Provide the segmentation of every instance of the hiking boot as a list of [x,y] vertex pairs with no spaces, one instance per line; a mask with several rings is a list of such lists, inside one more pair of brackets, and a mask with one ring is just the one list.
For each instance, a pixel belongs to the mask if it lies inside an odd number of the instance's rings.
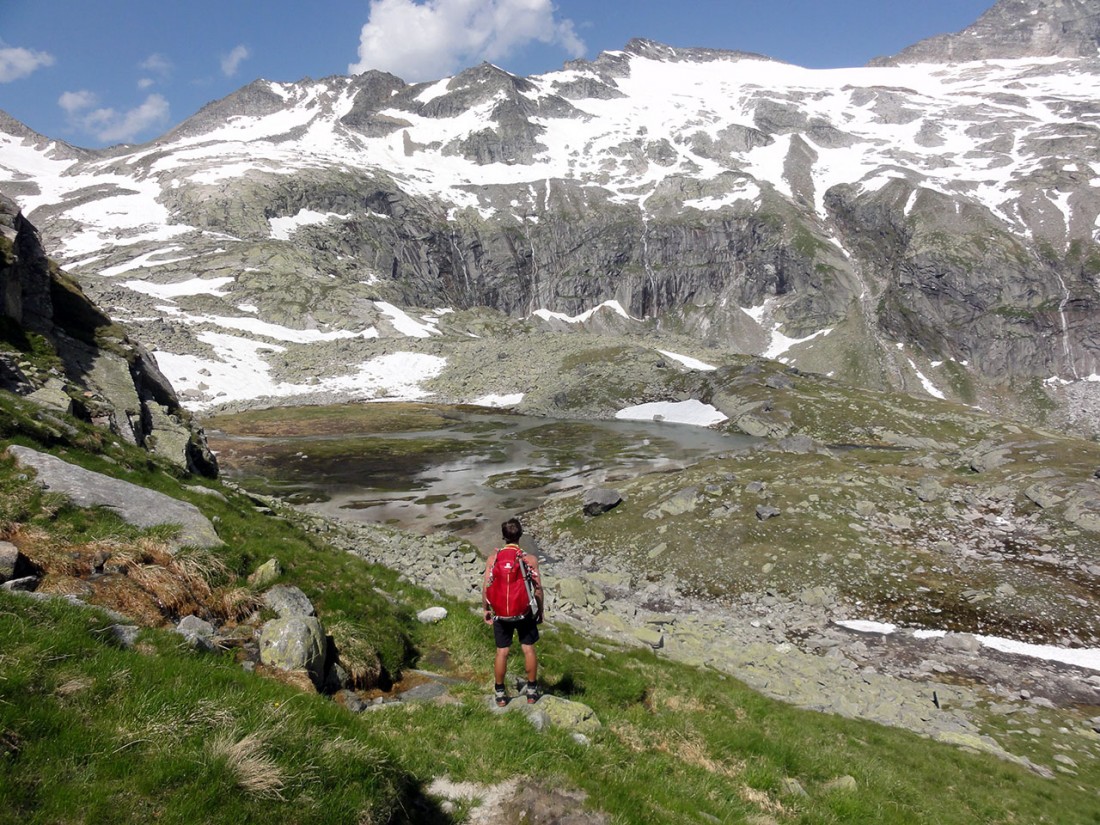
[[495,700],[498,707],[505,707],[508,703],[508,699],[505,687],[501,685],[495,687]]
[[529,682],[526,687],[525,692],[528,704],[533,704],[537,702],[539,698],[539,691],[536,683],[531,683]]

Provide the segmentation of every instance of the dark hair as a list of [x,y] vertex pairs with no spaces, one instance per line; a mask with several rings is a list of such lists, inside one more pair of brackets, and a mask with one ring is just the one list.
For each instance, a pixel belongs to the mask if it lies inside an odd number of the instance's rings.
[[517,542],[523,534],[522,526],[517,518],[511,518],[501,524],[502,536],[506,542],[511,543]]

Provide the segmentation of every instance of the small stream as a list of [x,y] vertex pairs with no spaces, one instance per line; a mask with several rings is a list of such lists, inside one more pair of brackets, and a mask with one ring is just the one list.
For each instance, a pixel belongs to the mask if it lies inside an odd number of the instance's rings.
[[494,412],[448,409],[442,428],[380,435],[368,432],[268,437],[229,435],[216,430],[207,433],[226,477],[253,488],[265,490],[315,512],[346,520],[384,523],[423,534],[444,531],[467,538],[482,547],[499,540],[499,522],[536,507],[555,493],[616,483],[647,472],[673,472],[709,456],[725,454],[758,441],[689,425],[624,421],[564,421]]

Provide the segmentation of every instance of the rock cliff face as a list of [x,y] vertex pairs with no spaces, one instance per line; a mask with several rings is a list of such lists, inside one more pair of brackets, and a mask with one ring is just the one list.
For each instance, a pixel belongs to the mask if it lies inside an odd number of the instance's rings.
[[959,33],[937,36],[911,46],[892,58],[882,59],[881,64],[963,62],[979,60],[1042,57],[1091,58],[1100,54],[1100,3],[1095,0],[1000,0],[971,26]]
[[674,48],[643,40],[545,75],[520,78],[486,64],[433,83],[414,84],[380,72],[289,84],[255,81],[147,146],[80,154],[0,118],[0,181],[42,230],[47,247],[95,299],[147,341],[189,405],[240,397],[240,366],[301,383],[293,365],[309,362],[309,380],[347,392],[351,359],[413,346],[389,307],[490,308],[534,324],[539,310],[575,317],[615,300],[627,316],[606,330],[682,334],[708,350],[762,355],[866,386],[938,395],[997,410],[1100,430],[1098,381],[1100,245],[1098,101],[1100,0],[1002,0],[967,31],[926,41],[874,67],[818,73],[741,52]]
[[79,286],[45,255],[36,229],[24,218],[13,201],[0,194],[0,319],[3,335],[0,350],[0,388],[32,397],[35,401],[106,427],[130,443],[141,445],[194,472],[216,477],[218,467],[201,430],[192,425],[190,415],[182,409],[172,388],[146,350],[131,339],[85,296]]

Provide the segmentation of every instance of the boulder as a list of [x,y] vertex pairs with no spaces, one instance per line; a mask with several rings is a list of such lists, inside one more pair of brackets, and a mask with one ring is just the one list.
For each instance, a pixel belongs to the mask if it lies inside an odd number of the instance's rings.
[[312,617],[316,615],[315,609],[311,602],[301,589],[292,585],[276,585],[263,594],[264,602],[282,618],[297,617]]
[[321,684],[325,673],[325,656],[327,645],[324,630],[320,620],[312,616],[290,616],[269,621],[262,627],[260,641],[260,659],[263,664],[285,671],[303,670],[308,673],[315,686]]
[[40,581],[37,576],[28,576],[9,580],[0,585],[0,589],[10,592],[30,592],[36,589]]
[[585,514],[589,516],[596,516],[607,512],[619,505],[623,500],[621,494],[616,490],[609,488],[595,488],[586,492],[583,498],[583,509]]
[[770,506],[761,504],[756,506],[756,516],[759,520],[764,521],[780,516],[783,512],[777,508]]
[[858,788],[858,784],[855,778],[849,775],[842,775],[826,782],[822,785],[822,790],[826,792],[855,792]]
[[184,637],[193,648],[209,650],[214,648],[212,641],[215,629],[212,624],[194,615],[190,615],[182,618],[175,628],[175,632]]
[[447,618],[448,614],[447,609],[440,606],[434,606],[421,611],[417,614],[418,621],[425,624],[432,624],[437,623]]
[[555,604],[563,606],[572,605],[578,608],[584,608],[591,604],[599,604],[602,600],[584,580],[577,578],[564,578],[557,581],[554,588]]
[[664,634],[660,631],[650,627],[642,627],[634,630],[633,635],[637,640],[655,649],[660,649],[664,644]]
[[194,505],[158,492],[76,466],[53,456],[13,444],[7,450],[20,467],[32,469],[36,472],[36,480],[44,489],[64,495],[77,507],[104,507],[112,511],[129,524],[144,528],[162,525],[178,525],[181,531],[176,539],[176,545],[206,548],[219,546],[223,543],[209,519]]
[[9,542],[5,541],[0,541],[0,584],[16,577],[16,571],[20,564],[20,555],[17,547]]
[[120,647],[127,648],[133,648],[136,642],[141,629],[135,625],[127,624],[114,624],[109,627],[111,637]]
[[261,589],[268,586],[282,575],[282,569],[278,559],[272,558],[258,567],[248,578],[248,582],[255,587]]
[[554,726],[562,728],[569,732],[590,735],[598,731],[603,726],[593,710],[588,705],[548,694],[542,696],[532,707],[544,713],[549,720]]

